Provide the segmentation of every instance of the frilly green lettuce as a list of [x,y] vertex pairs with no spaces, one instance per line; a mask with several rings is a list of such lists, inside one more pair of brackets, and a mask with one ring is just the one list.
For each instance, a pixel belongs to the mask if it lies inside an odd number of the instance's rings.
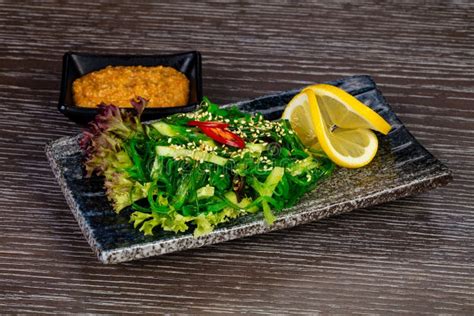
[[153,231],[155,227],[159,227],[165,231],[171,231],[176,233],[181,232],[186,232],[189,228],[189,224],[195,225],[194,236],[197,237],[211,233],[217,225],[226,222],[239,216],[245,212],[231,208],[224,208],[222,211],[215,213],[200,214],[196,216],[184,216],[173,210],[166,214],[154,213],[146,213],[139,211],[133,212],[130,217],[130,222],[132,222],[135,228],[141,227],[138,229],[146,235],[153,235]]

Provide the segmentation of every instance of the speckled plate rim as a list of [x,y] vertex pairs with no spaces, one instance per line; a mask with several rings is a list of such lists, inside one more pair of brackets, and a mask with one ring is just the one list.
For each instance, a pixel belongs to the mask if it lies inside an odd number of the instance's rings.
[[[93,235],[93,230],[87,222],[72,194],[71,190],[66,185],[61,185],[61,189],[70,208],[88,242],[101,262],[107,264],[124,262],[189,249],[196,248],[235,239],[292,227],[331,216],[348,212],[355,209],[367,207],[391,201],[404,197],[424,192],[434,188],[446,185],[452,180],[452,172],[438,161],[444,168],[438,172],[403,185],[394,186],[353,199],[335,203],[330,203],[319,205],[312,205],[311,201],[305,201],[298,204],[298,209],[306,209],[295,213],[291,211],[297,207],[287,209],[283,214],[278,215],[273,225],[268,226],[263,219],[244,224],[239,224],[223,229],[217,229],[207,235],[195,237],[191,234],[179,236],[169,239],[153,241],[110,250],[104,250],[99,247]],[[65,146],[80,139],[80,135],[63,137],[47,144],[45,148],[46,154],[55,177],[60,184],[66,181],[53,154],[52,147]],[[253,99],[230,104],[223,106],[237,105],[260,99],[279,96],[281,92],[263,96]],[[431,155],[410,133],[409,134],[413,141]],[[285,92],[296,92],[301,89],[295,89]]]

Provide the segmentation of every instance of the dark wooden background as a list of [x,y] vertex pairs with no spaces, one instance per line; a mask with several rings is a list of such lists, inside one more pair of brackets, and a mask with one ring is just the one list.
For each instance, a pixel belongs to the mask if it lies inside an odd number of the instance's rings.
[[[320,1],[309,2],[287,1],[259,4],[240,1],[153,2],[149,1],[107,2],[85,1],[0,1],[0,313],[53,312],[126,313],[211,313],[246,312],[253,314],[373,313],[378,314],[474,314],[474,159],[474,4],[470,1]],[[428,193],[287,230],[120,265],[101,265],[94,256],[67,206],[45,158],[44,143],[62,136],[77,134],[81,128],[57,112],[62,53],[69,51],[107,53],[166,53],[199,49],[203,56],[205,94],[221,104],[354,74],[371,74],[397,113],[423,145],[453,170],[455,181],[448,186]]]

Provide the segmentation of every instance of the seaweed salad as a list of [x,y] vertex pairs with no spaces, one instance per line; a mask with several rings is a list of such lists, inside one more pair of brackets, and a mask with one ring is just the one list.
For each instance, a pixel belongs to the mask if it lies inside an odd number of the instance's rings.
[[177,232],[193,231],[195,237],[209,233],[219,224],[247,214],[261,212],[266,222],[272,224],[281,210],[295,205],[304,194],[314,189],[318,182],[333,171],[334,165],[324,153],[305,147],[292,129],[288,120],[268,121],[260,114],[253,115],[241,112],[237,107],[222,108],[205,98],[198,110],[192,113],[179,113],[154,122],[143,124],[140,120],[140,116],[147,103],[146,99],[140,98],[131,102],[136,112],[127,111],[111,105],[101,105],[97,116],[79,142],[84,152],[84,165],[87,176],[97,175],[103,177],[107,196],[116,213],[126,208],[131,208],[130,222],[146,235],[152,235],[155,229]]

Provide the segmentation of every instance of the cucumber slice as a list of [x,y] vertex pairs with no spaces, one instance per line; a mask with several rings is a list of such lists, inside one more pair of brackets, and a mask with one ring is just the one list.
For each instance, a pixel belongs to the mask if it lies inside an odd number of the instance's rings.
[[247,148],[250,152],[257,153],[261,153],[265,150],[266,146],[262,144],[252,143],[247,143],[246,146],[246,150]]
[[198,161],[204,161],[212,163],[223,166],[227,163],[228,159],[202,150],[196,149],[193,150],[181,148],[174,148],[167,146],[157,146],[156,151],[157,155],[168,157],[175,157],[173,158],[182,157],[188,157]]
[[307,171],[312,170],[318,167],[321,164],[314,160],[311,156],[306,158],[295,163],[289,167],[287,169],[292,176],[297,176]]
[[168,137],[175,137],[179,135],[179,131],[178,130],[175,126],[159,121],[159,122],[152,123],[151,126],[152,126],[161,134]]
[[210,197],[214,196],[215,190],[216,189],[212,186],[207,185],[198,189],[196,192],[197,194],[197,198],[200,199],[210,198]]

